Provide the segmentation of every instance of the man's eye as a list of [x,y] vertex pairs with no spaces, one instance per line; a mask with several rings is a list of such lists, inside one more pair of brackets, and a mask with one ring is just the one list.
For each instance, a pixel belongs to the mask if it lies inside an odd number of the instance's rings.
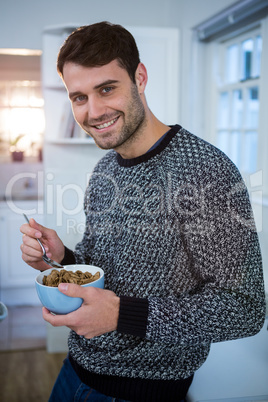
[[86,96],[84,95],[81,95],[77,96],[74,98],[74,102],[83,102],[86,98]]
[[105,87],[102,89],[102,93],[106,93],[104,94],[111,92],[113,88],[111,87]]

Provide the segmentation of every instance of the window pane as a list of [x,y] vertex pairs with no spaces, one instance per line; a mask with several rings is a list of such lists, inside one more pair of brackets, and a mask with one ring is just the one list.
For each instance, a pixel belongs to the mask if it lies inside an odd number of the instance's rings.
[[242,128],[243,111],[243,107],[242,90],[234,90],[232,95],[233,95],[232,113],[232,127],[235,128]]
[[228,92],[222,92],[224,93],[220,93],[220,96],[218,108],[218,128],[221,129],[228,128],[229,124],[229,96]]
[[11,117],[9,127],[14,136],[21,134],[30,135],[34,133],[36,134],[44,132],[45,121],[44,123],[44,114],[42,109],[26,108],[13,108],[11,111]]
[[256,38],[256,42],[255,44],[256,48],[255,55],[255,64],[254,73],[254,77],[260,77],[261,69],[261,63],[262,45],[262,40],[261,36],[257,36]]
[[29,96],[28,91],[28,87],[24,86],[15,86],[11,89],[11,93],[10,106],[13,107],[24,107],[28,106],[28,100]]
[[5,108],[1,109],[0,110],[0,139],[9,138],[9,128],[7,123],[8,121],[9,113],[9,109]]
[[234,131],[231,133],[230,140],[230,148],[229,155],[228,155],[233,162],[239,167],[240,166],[240,162],[241,144],[241,132],[239,131]]
[[257,143],[258,135],[257,131],[250,131],[245,134],[244,139],[244,161],[243,165],[244,169],[243,170],[247,173],[251,173],[256,171],[257,169]]
[[28,103],[29,101],[29,106],[34,107],[41,107],[44,105],[44,101],[42,95],[41,88],[39,87],[30,87],[29,90],[29,96]]
[[253,39],[248,39],[242,43],[242,63],[241,80],[245,80],[251,78],[253,74],[252,73],[252,62],[253,48],[254,42],[253,44]]
[[0,84],[0,106],[8,106],[9,102],[8,104],[8,92],[6,86],[4,84]]
[[225,81],[228,83],[230,83],[238,81],[238,74],[239,68],[238,70],[239,62],[239,57],[238,46],[236,43],[235,45],[229,46],[227,49],[226,60]]
[[36,81],[27,81],[0,81],[0,154],[4,154],[7,152],[3,150],[3,143],[8,150],[11,143],[16,141],[20,135],[24,135],[16,145],[26,150],[28,155],[34,155],[34,148],[41,146],[45,123],[43,107],[44,101],[42,96],[42,92],[40,82]]
[[228,153],[229,145],[228,147],[229,141],[229,132],[227,131],[219,131],[218,133],[217,144],[218,148],[222,150],[222,151],[228,155]]
[[255,30],[231,39],[231,42],[222,42],[219,57],[225,56],[224,64],[219,60],[217,74],[220,77],[224,77],[224,82],[218,80],[218,95],[216,132],[217,138],[217,146],[236,164],[243,174],[253,173],[257,168],[257,153],[259,121],[259,79],[261,71],[261,62],[263,42],[260,33]]
[[259,98],[258,87],[253,87],[248,89],[247,99],[246,110],[246,124],[247,128],[256,129],[258,128],[259,110]]

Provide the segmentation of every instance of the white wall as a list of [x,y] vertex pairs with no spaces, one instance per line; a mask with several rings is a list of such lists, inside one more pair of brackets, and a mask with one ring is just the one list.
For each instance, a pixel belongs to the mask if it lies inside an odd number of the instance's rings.
[[153,26],[169,26],[189,28],[199,22],[218,11],[235,2],[235,0],[135,0],[116,0],[112,1],[108,0],[80,0],[76,1],[70,0],[23,0],[9,0],[1,3],[0,24],[0,47],[12,47],[37,49],[41,49],[41,33],[44,26],[68,23],[90,23],[105,20],[126,25]]
[[177,27],[181,30],[180,69],[180,96],[183,100],[180,104],[180,124],[190,129],[189,99],[189,74],[191,63],[190,57],[191,41],[191,28],[215,13],[236,2],[236,0],[140,0],[133,1],[129,0],[79,0],[75,2],[71,0],[10,0],[1,3],[0,20],[0,48],[19,48],[42,49],[42,31],[44,27],[69,23],[81,25],[105,20],[130,26],[142,26]]

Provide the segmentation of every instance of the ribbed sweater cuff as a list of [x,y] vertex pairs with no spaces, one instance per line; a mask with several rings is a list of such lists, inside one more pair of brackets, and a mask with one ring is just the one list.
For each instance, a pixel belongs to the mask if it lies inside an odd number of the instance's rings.
[[146,334],[147,321],[148,315],[148,299],[144,298],[137,298],[125,296],[121,296],[120,301],[119,316],[117,330],[119,332],[128,334],[139,337],[144,338]]
[[75,258],[73,251],[69,249],[65,246],[65,254],[63,260],[61,262],[62,265],[69,265],[74,264],[76,263]]

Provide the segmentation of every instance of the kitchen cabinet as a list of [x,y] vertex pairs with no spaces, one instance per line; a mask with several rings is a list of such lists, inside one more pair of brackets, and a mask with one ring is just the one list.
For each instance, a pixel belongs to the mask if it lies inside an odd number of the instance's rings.
[[34,217],[39,223],[43,224],[43,200],[37,200],[25,201],[17,200],[0,201],[0,287],[0,300],[9,306],[18,305],[39,305],[40,303],[35,290],[35,278],[38,272],[30,267],[22,260],[21,255],[20,246],[22,242],[22,235],[20,232],[20,226],[26,221],[21,213],[26,213],[30,217]]

